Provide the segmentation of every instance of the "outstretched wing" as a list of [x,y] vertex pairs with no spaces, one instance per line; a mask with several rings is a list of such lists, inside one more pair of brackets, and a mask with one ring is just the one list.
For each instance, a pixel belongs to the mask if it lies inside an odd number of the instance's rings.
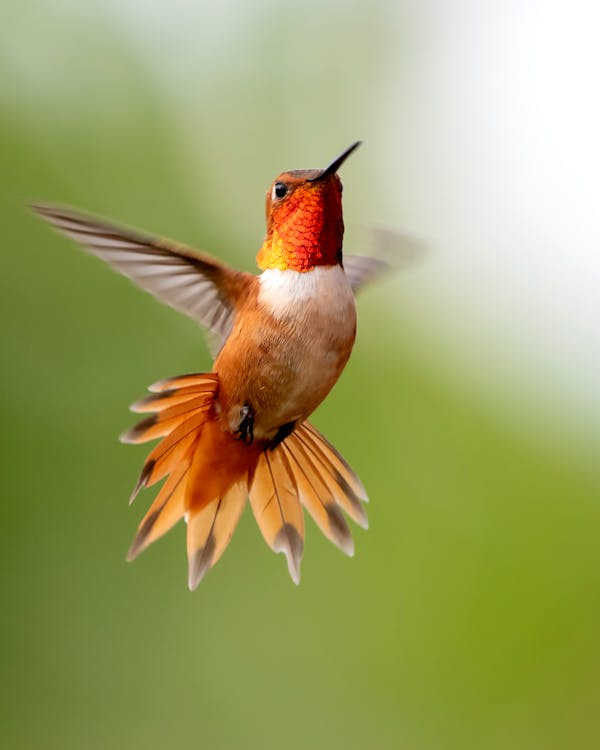
[[221,345],[231,331],[235,301],[247,286],[252,276],[235,270],[205,255],[170,240],[149,236],[130,229],[125,229],[100,219],[88,216],[68,208],[36,203],[32,209],[63,233],[78,242],[90,253],[100,258],[161,301],[191,317],[215,335]]
[[355,293],[362,287],[390,270],[390,265],[386,262],[380,259],[372,257],[345,254],[343,260],[343,267],[352,289]]
[[344,253],[343,260],[344,269],[353,290],[356,294],[366,285],[377,279],[385,274],[411,267],[423,259],[427,251],[426,245],[418,238],[401,233],[394,230],[380,227],[370,227],[362,232],[363,237],[362,242],[368,246],[372,255],[366,256],[348,254]]

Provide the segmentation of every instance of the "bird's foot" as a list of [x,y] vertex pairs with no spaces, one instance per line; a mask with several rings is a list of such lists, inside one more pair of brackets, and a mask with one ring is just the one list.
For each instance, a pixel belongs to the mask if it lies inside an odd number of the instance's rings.
[[236,440],[240,440],[249,445],[253,444],[254,436],[254,413],[252,407],[246,403],[240,410],[240,421],[237,429],[234,433]]

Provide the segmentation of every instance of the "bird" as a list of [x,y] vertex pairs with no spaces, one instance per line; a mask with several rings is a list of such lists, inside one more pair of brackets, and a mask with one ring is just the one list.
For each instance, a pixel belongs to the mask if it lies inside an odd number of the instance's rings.
[[211,371],[170,377],[150,385],[149,394],[131,405],[132,412],[148,415],[121,436],[122,442],[136,444],[161,439],[147,456],[129,502],[143,489],[165,480],[139,525],[126,559],[132,560],[183,518],[187,524],[188,587],[193,591],[227,548],[248,499],[265,542],[275,552],[284,554],[291,579],[299,585],[305,533],[304,508],[324,535],[350,557],[354,554],[354,541],[346,518],[367,529],[366,489],[347,461],[307,419],[328,394],[347,364],[356,336],[355,294],[362,286],[385,270],[386,262],[374,257],[343,254],[342,184],[337,171],[362,142],[356,140],[325,168],[284,171],[276,177],[266,195],[266,236],[256,258],[260,274],[241,272],[210,256],[173,241],[126,228],[67,207],[41,202],[30,207],[52,226],[160,300],[194,319],[216,339],[217,351]]

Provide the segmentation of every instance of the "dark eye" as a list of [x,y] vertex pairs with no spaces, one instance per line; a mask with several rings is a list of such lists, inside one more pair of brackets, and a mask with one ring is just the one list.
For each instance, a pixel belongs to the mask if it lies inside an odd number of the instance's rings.
[[284,183],[280,182],[275,182],[273,189],[273,198],[281,199],[285,197],[288,191],[287,187]]

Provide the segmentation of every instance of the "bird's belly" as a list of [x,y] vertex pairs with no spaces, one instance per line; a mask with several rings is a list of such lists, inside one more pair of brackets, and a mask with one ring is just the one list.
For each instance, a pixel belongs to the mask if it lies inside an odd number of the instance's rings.
[[[253,415],[253,430],[255,439],[272,439],[282,425],[303,421],[321,403],[337,380],[349,357],[355,337],[356,321],[354,298],[342,269],[338,268],[318,269],[302,276],[321,270],[320,274],[302,287],[304,280],[292,277],[289,282],[299,281],[301,287],[285,302],[268,292],[259,303],[254,314],[241,315],[215,365],[221,383],[219,401],[227,427],[233,432],[237,431],[243,407],[250,407]],[[316,288],[314,294],[301,294],[311,290],[311,281]],[[278,272],[285,275],[297,272]]]
[[299,337],[286,343],[285,347],[273,346],[271,357],[261,360],[262,372],[247,384],[248,397],[256,409],[256,425],[257,437],[262,431],[267,438],[282,425],[305,419],[325,398],[339,377],[349,357],[354,339],[354,331],[344,337],[338,336],[334,337],[317,334]]

